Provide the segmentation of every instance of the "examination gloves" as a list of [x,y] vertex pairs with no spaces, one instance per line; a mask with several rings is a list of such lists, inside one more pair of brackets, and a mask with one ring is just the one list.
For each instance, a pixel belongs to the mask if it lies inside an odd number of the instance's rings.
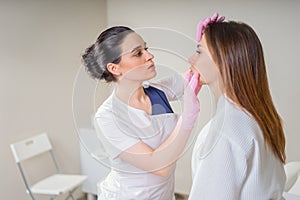
[[197,118],[200,111],[200,104],[199,100],[197,96],[201,88],[201,84],[199,84],[199,73],[196,73],[192,75],[191,71],[187,73],[186,78],[187,83],[186,84],[184,93],[183,98],[183,107],[181,127],[187,130],[192,130],[196,121]]

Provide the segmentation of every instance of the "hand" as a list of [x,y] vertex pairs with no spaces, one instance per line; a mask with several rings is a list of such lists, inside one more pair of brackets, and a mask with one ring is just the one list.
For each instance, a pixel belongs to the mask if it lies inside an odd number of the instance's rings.
[[223,16],[219,18],[218,19],[219,15],[217,12],[210,18],[205,18],[199,21],[199,22],[197,26],[197,34],[196,38],[198,42],[201,40],[202,36],[204,33],[205,28],[210,24],[212,23],[219,22],[223,22],[225,18],[224,16]]
[[191,84],[191,88],[192,87],[194,91],[196,96],[197,96],[202,86],[202,84],[200,84],[199,79],[200,74],[196,73],[194,74],[195,76],[193,80],[192,81],[191,83],[192,74],[193,75],[191,71],[188,71],[186,75],[186,79],[187,83],[186,85],[187,87],[187,84]]
[[200,104],[197,95],[201,88],[201,84],[199,87],[199,79],[198,81],[199,75],[200,74],[196,73],[191,77],[191,72],[189,72],[186,76],[187,82],[184,93],[183,98],[184,102],[183,103],[183,107],[181,127],[187,130],[192,130],[194,126],[196,120],[200,111]]

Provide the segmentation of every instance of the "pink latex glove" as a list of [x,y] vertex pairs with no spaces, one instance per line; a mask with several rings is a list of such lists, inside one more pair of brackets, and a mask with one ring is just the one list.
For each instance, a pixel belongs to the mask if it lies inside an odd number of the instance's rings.
[[219,18],[219,15],[216,11],[213,16],[210,18],[205,18],[199,21],[198,25],[197,26],[197,33],[196,38],[198,42],[201,40],[202,36],[204,33],[205,28],[210,24],[213,23],[217,22],[221,22],[224,21],[225,17],[223,16]]
[[[199,75],[200,77],[199,73],[196,73],[194,74],[195,76],[193,80],[194,84],[193,82],[192,84],[194,88],[195,95],[197,96],[202,86],[199,82]],[[191,81],[192,75],[193,75],[191,71],[189,71],[186,75],[186,79],[188,85]],[[197,81],[197,84],[194,82]]]
[[181,127],[187,130],[192,130],[194,127],[194,125],[200,111],[200,104],[197,95],[201,88],[201,85],[199,88],[199,79],[198,81],[199,75],[200,74],[196,73],[191,77],[191,72],[190,72],[186,75],[187,81],[183,97],[184,102],[183,103],[183,110],[181,120]]

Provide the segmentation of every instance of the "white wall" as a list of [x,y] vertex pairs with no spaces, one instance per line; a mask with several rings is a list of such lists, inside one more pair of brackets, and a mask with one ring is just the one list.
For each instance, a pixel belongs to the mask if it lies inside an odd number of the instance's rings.
[[[74,81],[80,66],[80,55],[86,46],[93,42],[100,31],[108,25],[126,25],[133,28],[140,27],[162,27],[176,30],[191,38],[195,38],[195,27],[199,19],[210,16],[214,11],[218,11],[229,19],[243,21],[252,25],[259,35],[264,46],[271,88],[275,103],[284,121],[287,141],[287,151],[288,161],[300,159],[298,143],[300,137],[297,131],[297,116],[299,112],[300,92],[297,82],[300,69],[297,61],[300,43],[300,29],[298,20],[300,16],[298,10],[300,2],[295,0],[285,1],[274,1],[270,0],[260,1],[239,1],[235,0],[219,1],[206,1],[196,0],[192,1],[166,0],[162,1],[112,0],[107,1],[107,6],[105,0],[91,0],[87,1],[73,0],[58,1],[18,0],[5,1],[0,0],[0,23],[1,27],[0,44],[0,138],[0,164],[1,168],[0,195],[2,199],[30,199],[25,193],[25,189],[9,148],[9,144],[23,138],[28,137],[43,131],[48,131],[63,171],[71,173],[80,173],[79,147],[76,129],[77,124],[73,124],[72,105],[72,94]],[[191,181],[190,174],[190,149],[180,161],[177,168],[177,190],[185,192],[189,190]],[[182,71],[185,62],[167,53],[155,52],[156,62],[170,66],[176,65],[176,70]],[[199,128],[208,119],[212,109],[209,100],[209,91],[205,88],[200,96],[202,100],[201,117]],[[91,99],[86,99],[82,93],[82,101],[78,108],[80,112],[86,111],[83,116],[89,115],[90,107],[86,107],[80,105],[91,105]],[[180,41],[176,40],[166,41],[174,48],[171,43],[182,45],[180,36]],[[80,118],[82,128],[88,124],[87,118]],[[90,91],[94,83],[82,81]],[[41,173],[49,167],[45,164],[36,173]],[[151,34],[144,35],[151,40]],[[83,85],[75,91],[82,91]],[[36,172],[35,167],[31,172]]]
[[[166,0],[142,1],[132,0],[128,1],[118,0],[107,0],[108,26],[119,25],[126,25],[133,28],[144,27],[159,27],[173,29],[178,31],[190,37],[195,38],[195,28],[199,19],[210,16],[216,11],[225,16],[229,20],[243,21],[251,25],[256,31],[263,43],[267,65],[270,85],[273,98],[279,112],[283,118],[287,142],[287,161],[300,160],[299,147],[300,135],[298,132],[297,121],[300,110],[299,102],[300,102],[299,78],[300,71],[299,60],[300,32],[299,20],[300,16],[298,10],[300,6],[300,1],[293,0],[287,1],[260,0],[248,1],[229,0],[225,1],[216,1],[192,0],[188,1],[174,0]],[[191,181],[190,176],[190,150],[181,160],[178,165],[176,175],[178,180],[177,185],[177,190],[185,192],[189,190]],[[205,108],[210,105],[207,103],[207,91],[205,91],[206,96],[201,103],[202,107],[200,116],[204,122],[210,117],[211,109]],[[168,64],[173,63],[157,55],[156,62]],[[172,40],[168,43],[173,43],[184,46],[180,41]],[[146,34],[147,38],[152,34]],[[168,36],[164,38],[168,41]]]
[[[95,40],[99,32],[106,27],[106,0],[91,0],[87,1],[75,0],[46,0],[42,1],[36,0],[12,0],[8,1],[0,0],[0,57],[0,138],[0,167],[0,195],[1,199],[14,200],[23,200],[30,199],[26,193],[25,188],[9,147],[9,144],[21,139],[34,135],[43,131],[47,131],[55,149],[60,164],[63,171],[69,173],[80,173],[79,144],[73,120],[72,109],[72,101],[73,83],[80,65],[80,56],[84,49]],[[41,174],[49,168],[47,162],[37,168],[31,168],[29,175],[34,179],[33,173]],[[89,101],[82,96],[83,103]]]

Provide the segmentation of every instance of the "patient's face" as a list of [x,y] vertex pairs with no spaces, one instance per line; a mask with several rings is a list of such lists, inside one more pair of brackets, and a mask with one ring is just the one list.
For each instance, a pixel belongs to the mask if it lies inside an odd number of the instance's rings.
[[198,72],[200,75],[200,82],[203,84],[207,84],[209,85],[219,80],[219,72],[216,65],[212,59],[212,57],[208,49],[205,37],[205,35],[204,35],[198,44],[195,53],[190,57],[189,62],[191,65],[191,70],[194,72]]

